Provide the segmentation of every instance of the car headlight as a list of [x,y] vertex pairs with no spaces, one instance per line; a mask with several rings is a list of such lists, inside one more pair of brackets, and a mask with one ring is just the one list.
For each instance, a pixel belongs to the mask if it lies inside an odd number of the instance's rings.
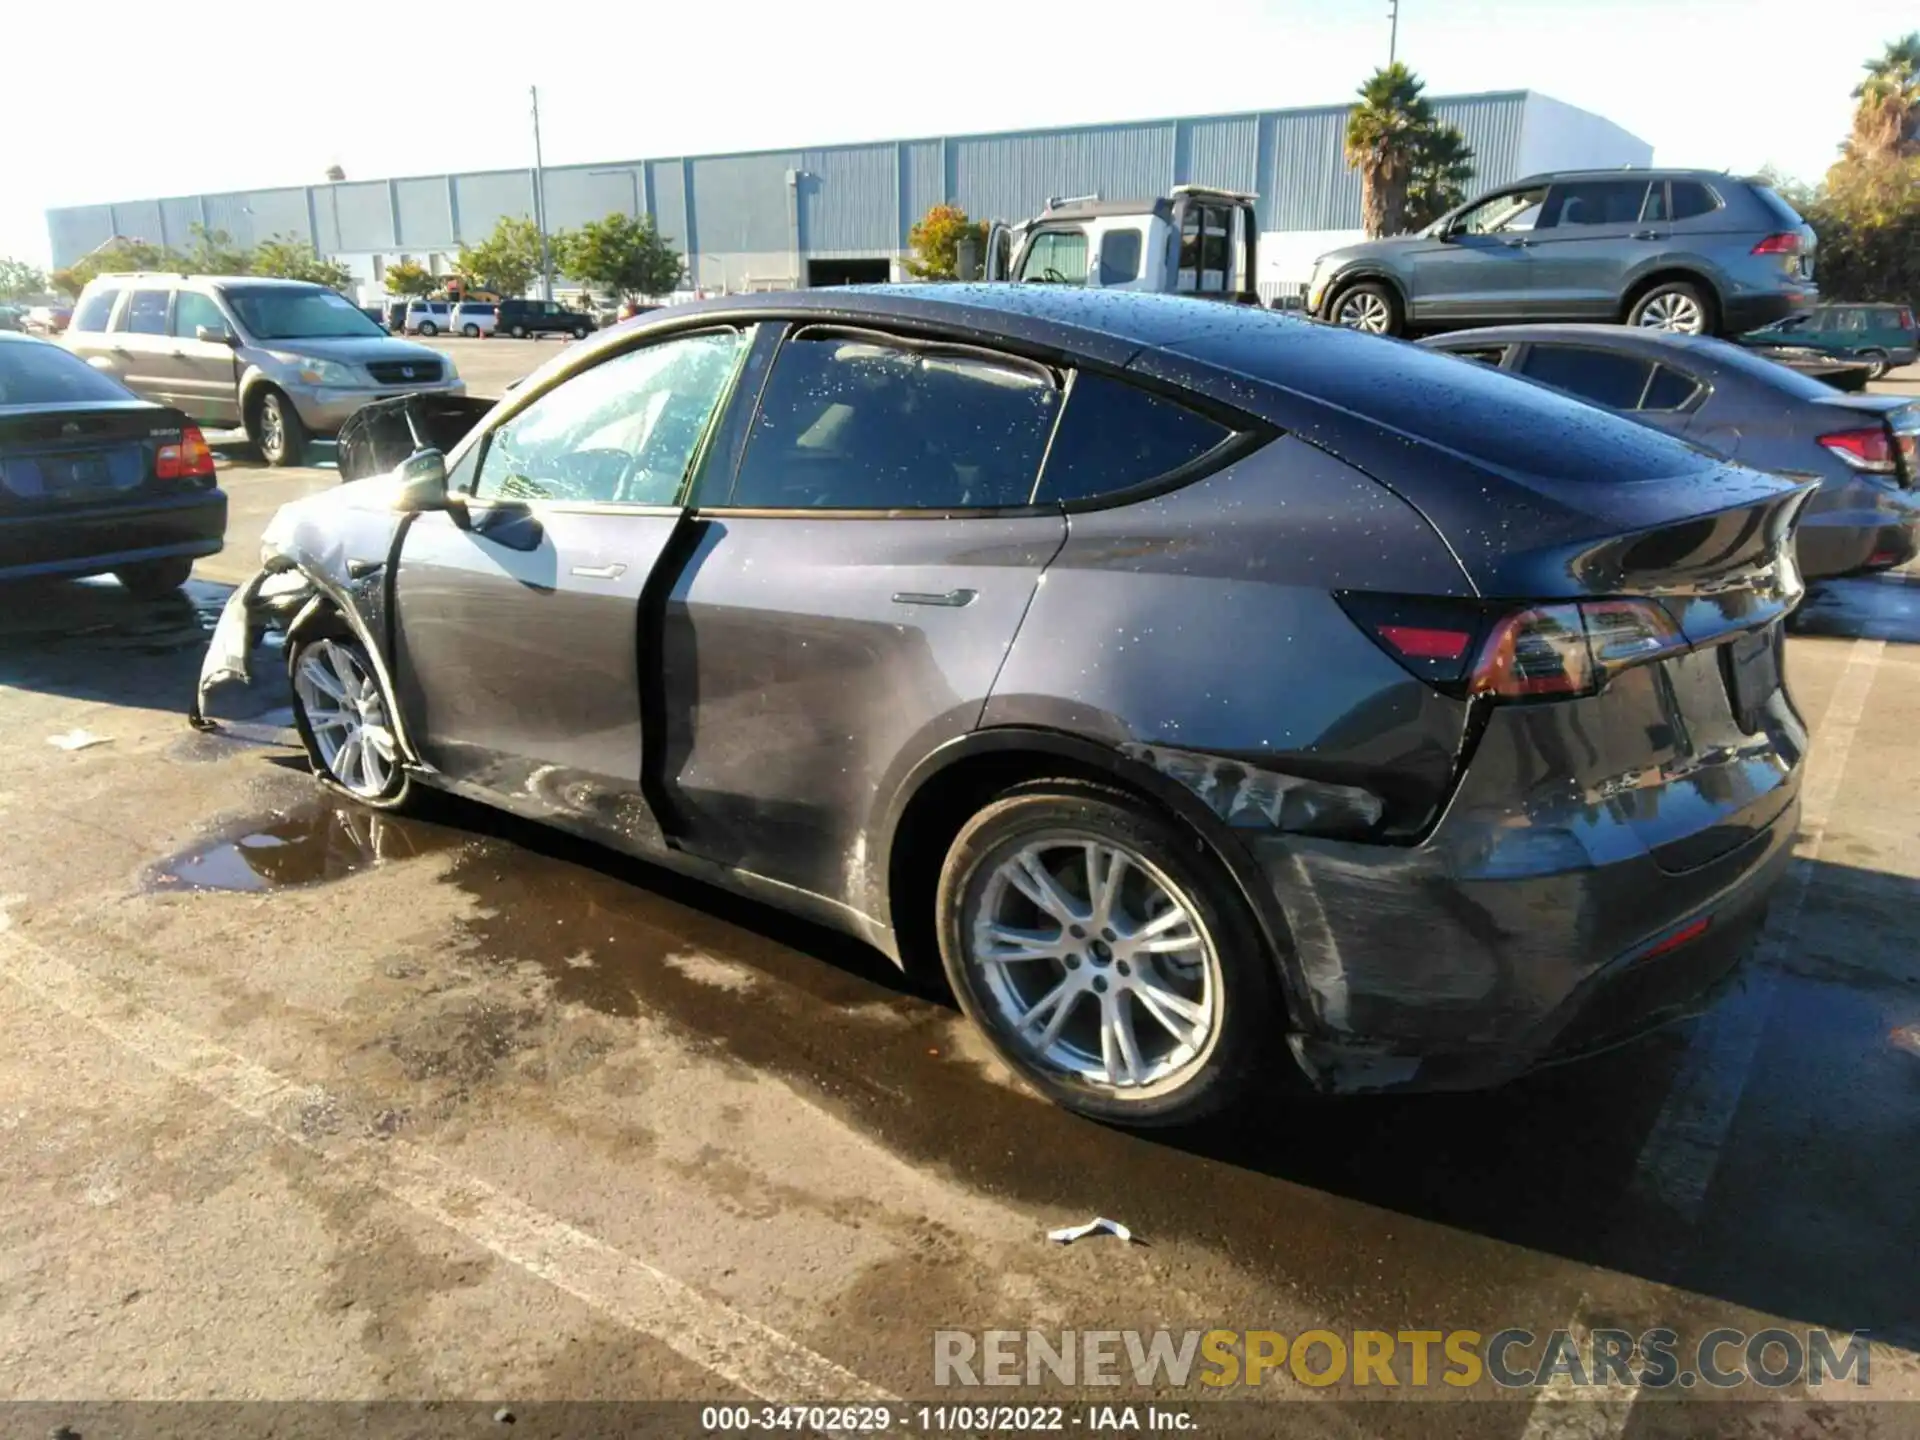
[[360,385],[364,383],[353,368],[343,363],[310,357],[300,357],[297,361],[297,377],[303,382],[311,385],[344,387]]

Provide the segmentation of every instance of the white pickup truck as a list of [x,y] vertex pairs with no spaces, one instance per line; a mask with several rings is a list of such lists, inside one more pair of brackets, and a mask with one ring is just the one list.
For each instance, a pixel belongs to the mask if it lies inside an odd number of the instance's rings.
[[1016,224],[992,223],[986,240],[983,279],[1190,295],[1256,304],[1256,196],[1189,185],[1175,187],[1168,196],[1142,200],[1104,200],[1096,196],[1051,200],[1040,216]]

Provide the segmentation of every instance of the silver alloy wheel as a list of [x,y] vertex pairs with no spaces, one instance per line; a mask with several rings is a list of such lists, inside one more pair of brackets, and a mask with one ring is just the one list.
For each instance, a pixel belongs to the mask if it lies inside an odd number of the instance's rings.
[[332,778],[361,799],[380,799],[388,792],[397,771],[398,757],[379,686],[354,650],[334,640],[320,640],[305,649],[296,668],[295,687],[322,763]]
[[1204,1064],[1220,1029],[1221,989],[1219,958],[1192,902],[1172,879],[1142,856],[1108,839],[1080,832],[1060,831],[1027,840],[994,867],[983,886],[968,936],[968,958],[977,973],[981,998],[995,1009],[1002,1027],[1035,1065],[1125,1098],[1173,1089]]
[[1335,319],[1339,325],[1375,334],[1386,334],[1391,326],[1391,310],[1387,300],[1375,291],[1360,289],[1344,295],[1336,308]]
[[262,450],[270,457],[284,455],[287,442],[285,419],[276,396],[268,395],[262,398],[260,416],[260,442]]
[[1705,313],[1702,305],[1695,297],[1682,292],[1674,291],[1654,296],[1640,311],[1637,320],[1638,327],[1688,334],[1702,334],[1705,328]]

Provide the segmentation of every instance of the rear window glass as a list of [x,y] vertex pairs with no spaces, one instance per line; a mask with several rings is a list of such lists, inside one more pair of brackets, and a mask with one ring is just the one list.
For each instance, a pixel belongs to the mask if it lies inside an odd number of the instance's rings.
[[1550,385],[1592,403],[1620,411],[1636,408],[1647,385],[1653,367],[1648,361],[1597,349],[1534,344],[1521,364],[1521,372],[1531,379]]
[[1122,492],[1148,483],[1206,455],[1233,435],[1229,428],[1179,403],[1092,372],[1082,370],[1075,379],[1034,500],[1065,503]]
[[1678,221],[1701,216],[1718,208],[1718,200],[1705,185],[1695,181],[1675,180],[1670,185],[1672,210],[1671,219]]
[[1695,345],[1710,344],[1713,361],[1724,369],[1768,385],[1777,392],[1796,399],[1811,400],[1832,399],[1836,392],[1833,387],[1805,373],[1728,342],[1694,340]]
[[1803,217],[1782,197],[1770,187],[1762,185],[1751,186],[1752,192],[1784,228],[1797,228],[1804,223]]
[[1633,480],[1698,473],[1719,463],[1656,430],[1482,365],[1461,363],[1453,356],[1334,327],[1300,324],[1266,311],[1207,315],[1202,333],[1173,341],[1168,349],[1291,389],[1486,464],[1520,474],[1558,480]]
[[1663,365],[1656,368],[1654,377],[1641,402],[1641,409],[1652,411],[1667,411],[1680,409],[1688,402],[1699,387],[1698,382],[1692,377]]
[[122,386],[59,346],[39,342],[0,343],[0,406],[111,402],[123,402],[136,398]]
[[117,289],[101,289],[89,293],[78,305],[70,322],[70,329],[78,331],[105,331],[115,301],[121,292]]

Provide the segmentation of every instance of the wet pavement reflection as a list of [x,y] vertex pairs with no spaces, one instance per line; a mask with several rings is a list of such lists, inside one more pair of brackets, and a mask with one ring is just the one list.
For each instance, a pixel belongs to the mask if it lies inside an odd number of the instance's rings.
[[1920,643],[1920,573],[1891,572],[1876,575],[1822,582],[1811,589],[1789,623],[1789,634],[1828,637],[1878,639],[1901,643]]

